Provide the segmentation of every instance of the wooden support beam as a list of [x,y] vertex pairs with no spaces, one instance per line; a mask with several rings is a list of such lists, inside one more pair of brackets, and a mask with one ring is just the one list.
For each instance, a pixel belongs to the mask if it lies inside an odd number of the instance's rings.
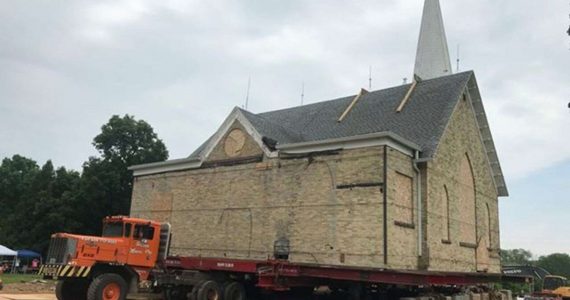
[[411,96],[417,85],[418,81],[415,79],[414,79],[408,91],[405,96],[402,100],[396,111],[398,113],[402,111],[404,107],[407,103],[411,97]]
[[338,123],[342,122],[345,118],[362,96],[368,93],[369,92],[362,88],[361,88],[359,92],[337,121]]

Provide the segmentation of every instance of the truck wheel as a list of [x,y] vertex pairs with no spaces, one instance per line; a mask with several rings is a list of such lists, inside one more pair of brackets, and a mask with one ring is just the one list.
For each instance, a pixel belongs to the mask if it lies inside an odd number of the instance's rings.
[[56,286],[55,292],[57,300],[82,300],[86,299],[88,284],[86,281],[78,281],[62,280],[58,280]]
[[246,291],[244,286],[239,282],[234,281],[232,282],[227,283],[229,284],[224,285],[223,294],[223,299],[226,300],[246,300]]
[[211,281],[206,281],[201,284],[198,290],[196,300],[221,300],[222,298],[221,291],[218,283],[214,281],[210,280]]
[[125,300],[127,293],[127,284],[124,279],[120,276],[116,274],[107,273],[109,274],[103,274],[94,279],[90,285],[88,289],[87,296],[87,300]]

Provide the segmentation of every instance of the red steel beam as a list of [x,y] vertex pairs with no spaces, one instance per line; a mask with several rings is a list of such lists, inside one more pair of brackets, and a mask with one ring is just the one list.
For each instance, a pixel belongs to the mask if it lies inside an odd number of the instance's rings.
[[475,285],[496,282],[503,280],[522,283],[527,282],[527,277],[509,276],[499,274],[477,273],[457,273],[422,271],[402,271],[381,269],[299,264],[295,264],[283,261],[271,260],[264,261],[258,260],[243,260],[219,258],[187,257],[172,257],[165,260],[165,267],[170,268],[178,268],[190,270],[209,271],[221,271],[256,274],[259,278],[259,285],[263,287],[285,289],[289,286],[296,286],[320,280],[329,280],[406,285],[412,286],[433,285],[445,286],[454,285]]

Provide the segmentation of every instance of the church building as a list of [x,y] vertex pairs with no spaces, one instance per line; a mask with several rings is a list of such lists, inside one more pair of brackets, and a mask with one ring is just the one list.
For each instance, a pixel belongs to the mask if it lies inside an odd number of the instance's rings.
[[425,0],[414,74],[412,83],[375,91],[360,90],[356,95],[263,113],[255,113],[236,107],[213,135],[187,158],[130,167],[134,175],[131,216],[171,222],[173,233],[171,254],[252,259],[274,258],[277,245],[286,247],[286,257],[292,262],[413,270],[500,273],[500,247],[498,199],[508,194],[474,72],[470,71],[453,74],[448,49],[439,0]]

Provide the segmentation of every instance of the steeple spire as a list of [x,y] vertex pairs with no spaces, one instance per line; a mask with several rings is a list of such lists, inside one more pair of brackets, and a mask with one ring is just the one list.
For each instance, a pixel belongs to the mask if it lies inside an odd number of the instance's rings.
[[452,74],[452,67],[450,61],[448,46],[444,26],[439,0],[425,0],[419,39],[416,58],[414,74],[418,76],[422,79],[429,79]]

